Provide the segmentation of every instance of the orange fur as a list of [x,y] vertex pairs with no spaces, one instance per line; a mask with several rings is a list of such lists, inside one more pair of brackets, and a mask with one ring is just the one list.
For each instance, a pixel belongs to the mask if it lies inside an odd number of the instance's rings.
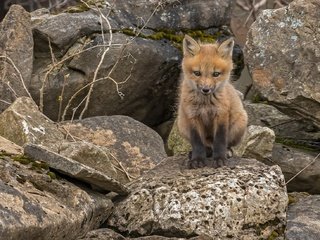
[[[198,43],[187,35],[184,40],[184,55],[182,63],[182,77],[180,87],[179,105],[177,121],[179,130],[183,137],[191,142],[191,129],[195,129],[199,135],[203,144],[208,147],[214,147],[215,143],[215,137],[218,126],[223,125],[226,129],[227,148],[237,145],[241,140],[246,130],[247,124],[247,114],[243,107],[242,102],[237,91],[229,82],[230,74],[233,67],[232,56],[233,40],[228,40],[220,44],[204,44]],[[219,76],[213,76],[216,72],[220,73]],[[207,95],[205,91],[209,92]],[[200,73],[200,76],[196,76]]]

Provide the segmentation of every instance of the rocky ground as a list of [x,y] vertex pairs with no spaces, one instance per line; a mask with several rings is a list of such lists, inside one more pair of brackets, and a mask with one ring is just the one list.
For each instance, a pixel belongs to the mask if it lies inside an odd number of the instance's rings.
[[69,239],[121,240],[128,239],[245,239],[318,239],[320,230],[319,203],[320,183],[319,159],[320,145],[320,88],[319,79],[320,63],[319,0],[295,0],[283,8],[262,11],[250,28],[243,49],[238,45],[234,50],[235,68],[232,81],[238,86],[244,85],[243,79],[238,80],[245,63],[252,78],[251,95],[244,92],[244,104],[249,116],[249,124],[246,136],[225,167],[214,169],[206,168],[191,170],[186,167],[190,145],[181,138],[174,124],[174,117],[181,58],[181,42],[185,33],[204,41],[213,41],[231,36],[230,24],[234,1],[174,1],[120,1],[111,6],[94,1],[74,6],[63,13],[53,14],[44,9],[29,13],[20,6],[13,4],[0,26],[0,239]]

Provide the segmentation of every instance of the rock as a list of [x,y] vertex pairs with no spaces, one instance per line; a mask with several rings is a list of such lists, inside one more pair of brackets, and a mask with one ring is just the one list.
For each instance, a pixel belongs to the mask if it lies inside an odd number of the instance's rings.
[[287,217],[287,224],[285,234],[285,239],[290,240],[300,240],[302,239],[315,240],[319,239],[320,225],[320,195],[314,195],[305,198],[297,203],[289,205]]
[[289,116],[281,112],[276,108],[274,106],[263,103],[251,103],[245,100],[244,105],[249,117],[249,125],[256,125],[265,126],[270,128],[274,131],[278,141],[295,143],[296,145],[300,145],[311,148],[316,148],[320,143],[317,143],[320,136],[320,131],[316,132],[313,131],[312,124],[308,121],[300,117],[297,118],[292,116]]
[[308,192],[314,194],[320,194],[320,165],[319,161],[314,161],[316,154],[311,154],[307,152],[300,151],[296,149],[278,144],[274,146],[272,157],[272,164],[276,164],[280,166],[285,177],[286,181],[288,181],[310,163],[313,162],[310,166],[303,171],[291,181],[287,185],[288,191]]
[[[259,160],[263,160],[270,159],[272,155],[272,150],[273,144],[275,140],[275,134],[270,128],[252,125],[248,127],[247,132],[241,143],[237,146],[233,148],[234,157],[235,156],[249,158],[256,158]],[[177,128],[175,123],[172,129],[168,138],[168,148],[169,152],[173,155],[188,154],[191,150],[191,144],[180,135]]]
[[0,137],[0,153],[4,153],[12,155],[21,155],[23,152],[23,148],[10,141],[6,139],[1,136]]
[[56,124],[49,119],[38,110],[38,107],[33,100],[27,97],[21,97],[16,100],[13,104],[2,113],[0,115],[0,135],[9,140],[20,146],[22,146],[27,143],[31,143],[42,144],[46,146],[54,148],[53,144],[60,141],[64,139],[63,134],[58,130]]
[[216,239],[232,238],[237,239],[250,239],[267,238],[274,230],[284,226],[286,217],[287,196],[284,178],[278,165],[270,167],[260,163],[237,166],[232,169],[225,167],[217,169],[207,168],[192,170],[180,169],[186,159],[182,157],[173,157],[167,159],[166,169],[162,165],[136,181],[129,184],[131,192],[127,198],[117,204],[113,213],[108,220],[108,225],[121,232],[125,232],[131,235],[139,235],[143,236],[155,234],[163,236],[188,237],[201,234]]
[[30,14],[24,10],[20,5],[12,5],[6,16],[0,24],[0,74],[1,78],[0,85],[0,93],[1,97],[0,106],[0,113],[4,111],[17,97],[28,96],[26,89],[30,81],[33,67],[33,41],[31,25]]
[[90,184],[95,188],[102,191],[113,191],[121,195],[125,195],[128,194],[128,189],[116,180],[92,168],[66,157],[49,150],[43,146],[31,144],[27,144],[24,148],[24,153],[31,158],[39,161],[43,161],[47,163],[49,167],[58,171],[61,173],[71,177]]
[[[101,29],[105,32],[108,32],[108,27],[105,21],[101,21],[99,14],[92,10],[89,11],[78,13],[62,13],[57,15],[53,15],[46,13],[39,14],[39,10],[32,14],[32,24],[35,42],[35,52],[37,57],[43,57],[43,53],[44,55],[50,54],[49,43],[49,39],[54,52],[58,55],[65,53],[65,51],[79,39],[85,36],[90,35],[94,33],[101,33]],[[116,25],[112,21],[112,26]]]
[[292,2],[286,7],[275,10],[263,10],[249,31],[244,54],[253,78],[254,85],[264,98],[276,106],[291,117],[297,118],[301,118],[310,123],[310,129],[318,134],[320,127],[320,88],[319,79],[320,67],[319,63],[320,55],[320,49],[319,45],[320,37],[317,33],[320,28],[320,13],[318,10],[320,3],[318,0],[297,0]]
[[[112,69],[111,78],[96,82],[90,100],[87,111],[85,112],[84,117],[94,116],[113,115],[117,114],[128,115],[150,126],[155,126],[171,117],[173,110],[172,106],[176,98],[176,88],[180,71],[178,66],[180,62],[181,54],[178,50],[169,43],[164,41],[157,41],[140,38],[136,38],[129,44],[127,44],[129,37],[120,33],[113,33],[113,44],[106,54],[96,79],[99,79],[107,76]],[[62,110],[64,110],[71,97],[80,89],[91,81],[99,63],[104,48],[96,46],[104,43],[101,35],[92,36],[92,41],[78,48],[83,49],[93,48],[73,57],[69,63],[57,73],[55,71],[49,74],[49,81],[45,88],[44,109],[44,113],[52,119],[58,119],[60,103],[57,100],[61,94],[62,88],[64,88]],[[78,118],[83,108],[82,104],[80,108],[76,108],[86,95],[88,91],[88,87],[74,97],[69,108],[66,112],[65,119]],[[48,66],[45,65],[35,70],[35,74],[32,80],[30,91],[38,103],[39,97],[39,89],[43,83],[38,79],[43,79]],[[108,41],[110,35],[104,34],[105,41]],[[122,48],[117,44],[124,44]],[[73,112],[73,108],[78,111]]]
[[254,158],[258,160],[263,161],[270,160],[272,157],[272,152],[273,146],[275,139],[275,135],[273,130],[267,127],[258,126],[254,125],[250,125],[247,130],[247,132],[244,137],[241,143],[233,149],[235,156],[243,157],[248,158]]
[[[40,163],[29,160],[30,164],[26,165],[18,163],[24,157],[16,158],[14,162],[10,157],[1,155],[0,158],[0,187],[1,191],[0,198],[0,233],[1,239],[12,240],[22,240],[26,239],[30,240],[47,239],[57,240],[72,239],[85,235],[88,231],[95,229],[103,222],[107,219],[110,214],[113,205],[111,201],[103,195],[93,192],[89,189],[84,188],[82,189],[71,183],[63,179],[51,178],[48,174],[46,169],[40,167]],[[21,163],[27,164],[22,161]]]
[[[85,237],[78,239],[79,240],[111,240],[109,239],[116,240],[127,240],[131,239],[138,240],[185,240],[185,238],[179,238],[169,237],[169,238],[161,236],[155,236],[157,235],[143,237],[133,238],[127,238],[116,232],[110,229],[106,228],[102,228],[100,229],[94,230],[88,233]],[[196,237],[197,238],[191,238],[191,240],[197,240],[195,239],[203,240],[207,240],[205,239],[200,239]]]
[[[129,117],[125,116],[116,115],[114,116],[106,116],[87,118],[82,120],[62,123],[60,129],[65,132],[69,140],[75,139],[79,141],[91,143],[106,151],[104,155],[101,151],[92,149],[92,147],[84,147],[82,152],[81,147],[75,147],[77,143],[73,144],[77,151],[59,149],[60,153],[71,158],[101,171],[108,165],[113,164],[117,166],[119,161],[122,167],[126,170],[131,177],[135,178],[139,177],[142,173],[152,168],[160,162],[163,158],[167,157],[161,137],[153,130],[141,123]],[[116,178],[121,182],[127,182],[128,178],[118,178],[124,174],[117,170],[118,177]],[[88,152],[99,152],[96,154],[92,154]],[[100,156],[97,162],[97,156]]]
[[[111,14],[111,17],[117,19],[115,20],[125,27],[137,26],[141,27],[143,24],[147,23],[146,27],[152,29],[171,29],[175,30],[188,29],[207,29],[211,27],[219,27],[223,25],[229,25],[231,14],[232,1],[230,0],[225,1],[223,0],[212,1],[208,0],[196,1],[197,0],[186,1],[166,0],[161,2],[148,0],[136,2],[138,1],[117,0],[119,1],[114,2],[114,10]],[[149,17],[153,14],[152,18]]]

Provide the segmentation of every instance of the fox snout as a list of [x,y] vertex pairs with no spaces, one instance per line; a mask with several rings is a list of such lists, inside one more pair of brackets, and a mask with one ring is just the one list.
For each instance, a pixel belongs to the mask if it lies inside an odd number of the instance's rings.
[[215,88],[216,87],[212,87],[206,86],[198,85],[198,89],[202,94],[207,95],[208,95],[214,92]]

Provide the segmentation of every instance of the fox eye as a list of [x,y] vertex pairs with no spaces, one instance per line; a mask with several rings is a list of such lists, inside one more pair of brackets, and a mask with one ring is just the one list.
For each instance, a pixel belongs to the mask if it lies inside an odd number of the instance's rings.
[[212,76],[215,77],[221,76],[219,75],[222,73],[219,72],[213,72]]
[[201,76],[201,72],[199,71],[193,71],[193,74],[196,76]]

